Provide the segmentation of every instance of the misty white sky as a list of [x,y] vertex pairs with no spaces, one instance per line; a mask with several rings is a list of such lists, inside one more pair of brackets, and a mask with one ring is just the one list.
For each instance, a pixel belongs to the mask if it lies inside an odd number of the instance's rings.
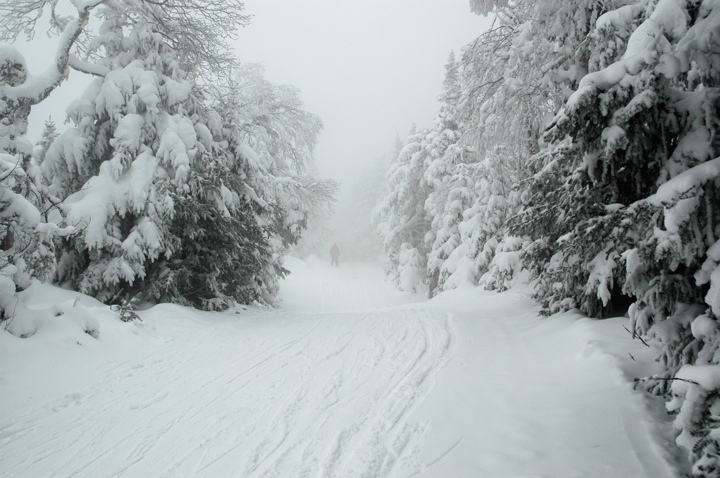
[[481,34],[489,25],[488,19],[471,14],[468,0],[246,0],[247,13],[254,15],[253,22],[240,33],[237,50],[240,61],[263,63],[268,79],[276,83],[293,84],[302,90],[301,97],[309,110],[320,115],[326,125],[316,152],[320,173],[342,181],[353,177],[361,170],[392,150],[396,130],[404,140],[413,121],[420,127],[430,125],[439,107],[437,100],[444,74],[444,66],[451,50],[459,54],[461,48]]
[[[404,140],[413,121],[421,127],[430,125],[439,107],[437,100],[444,73],[444,66],[451,49],[459,54],[461,48],[489,27],[489,20],[471,13],[467,0],[246,0],[246,13],[253,15],[252,23],[239,32],[236,52],[240,61],[264,64],[268,80],[278,84],[292,84],[301,90],[301,97],[309,110],[321,116],[325,125],[316,153],[320,174],[342,181],[350,179],[391,151],[397,130]],[[45,119],[51,116],[60,127],[65,120],[64,107],[81,94],[89,80],[74,72],[69,81],[52,94],[47,102],[34,108],[30,118],[29,138],[34,142],[39,139]],[[32,72],[37,73],[45,69],[53,57],[54,46],[40,31],[32,45],[17,45],[25,55]]]

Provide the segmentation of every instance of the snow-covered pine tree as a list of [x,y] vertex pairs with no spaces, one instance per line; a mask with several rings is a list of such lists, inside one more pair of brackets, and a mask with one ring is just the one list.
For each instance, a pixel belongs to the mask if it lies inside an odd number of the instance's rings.
[[[546,176],[555,168],[559,182],[547,188],[548,197],[537,204],[546,211],[551,203],[556,214],[562,215],[562,226],[555,229],[556,238],[562,237],[559,249],[565,259],[555,258],[568,269],[578,270],[576,260],[584,272],[577,276],[569,296],[586,312],[596,315],[609,305],[614,284],[624,284],[623,272],[617,271],[619,256],[638,239],[632,229],[640,227],[640,222],[632,218],[642,207],[626,208],[650,196],[663,181],[673,176],[668,170],[677,171],[674,165],[682,155],[673,151],[683,145],[681,133],[687,118],[693,119],[677,98],[678,92],[684,93],[687,87],[678,83],[679,67],[666,64],[673,59],[671,51],[684,35],[686,10],[680,7],[672,9],[676,15],[683,14],[681,26],[669,25],[667,19],[668,3],[661,2],[658,7],[647,9],[639,5],[611,12],[598,21],[598,34],[590,38],[600,38],[596,66],[608,65],[583,77],[577,92],[570,98],[548,132],[547,138],[554,142],[553,153],[543,157],[551,164],[540,174]],[[613,44],[610,53],[602,48],[608,29],[627,32],[633,25],[637,25],[624,51],[617,52]],[[647,31],[657,24],[661,25],[650,35]],[[681,295],[687,297],[692,287],[688,287]],[[645,36],[659,39],[645,43]],[[564,180],[559,168],[566,172],[568,179]],[[638,15],[647,19],[638,22]],[[573,140],[565,145],[566,137]],[[668,263],[669,270],[677,268]],[[532,213],[537,219],[543,215]],[[654,228],[645,223],[651,232]]]
[[[42,168],[51,180],[51,192],[63,198],[68,222],[82,231],[63,242],[58,270],[58,280],[71,282],[77,289],[106,301],[113,301],[142,292],[157,300],[183,300],[204,307],[216,307],[218,302],[239,298],[237,293],[211,286],[193,295],[187,283],[183,283],[173,261],[190,247],[188,235],[178,234],[175,220],[176,206],[194,205],[197,210],[190,212],[184,207],[180,218],[187,220],[200,216],[206,219],[219,211],[227,211],[228,204],[216,202],[212,191],[199,192],[196,188],[207,186],[199,178],[211,181],[212,165],[201,163],[217,152],[206,123],[208,119],[203,96],[192,79],[204,68],[224,61],[226,55],[217,51],[222,42],[218,28],[231,20],[242,25],[243,17],[237,17],[237,4],[227,5],[230,14],[220,22],[216,2],[196,2],[168,6],[132,1],[104,6],[99,13],[103,24],[88,44],[87,56],[95,61],[84,68],[98,75],[81,99],[69,106],[68,113],[76,127],[65,132],[48,151]],[[178,22],[209,41],[193,50],[192,31],[169,35]],[[214,265],[204,261],[205,270],[192,269],[199,284],[214,274]],[[213,54],[195,63],[187,61],[205,50]],[[207,6],[207,15],[195,18],[192,8]]]
[[221,119],[214,111],[203,111],[204,122],[195,126],[198,133],[197,153],[182,190],[171,191],[174,210],[169,232],[178,239],[178,247],[168,259],[162,261],[155,274],[146,281],[147,295],[158,301],[168,301],[213,310],[221,310],[236,303],[270,302],[272,298],[268,293],[262,279],[265,270],[269,269],[272,256],[268,239],[271,233],[260,225],[250,203],[243,199],[246,186],[243,160],[235,156],[227,146]]
[[[78,190],[100,170],[102,162],[117,159],[101,176],[119,178],[127,167],[132,168],[134,144],[119,144],[128,139],[130,143],[152,141],[153,132],[142,138],[132,138],[134,129],[139,129],[137,119],[152,110],[161,102],[151,67],[138,78],[129,74],[134,55],[146,53],[152,58],[143,58],[147,65],[159,66],[163,74],[183,76],[182,70],[195,76],[201,73],[217,75],[235,63],[225,47],[228,37],[233,37],[237,28],[248,21],[242,14],[243,5],[239,0],[189,0],[185,2],[160,4],[138,0],[116,3],[92,0],[71,3],[77,10],[75,17],[58,12],[59,5],[55,2],[50,3],[50,33],[58,36],[59,44],[55,62],[45,73],[10,91],[14,108],[38,103],[66,77],[68,67],[103,78],[113,69],[129,68],[124,72],[117,72],[111,81],[98,80],[96,86],[106,85],[108,91],[87,93],[90,100],[107,93],[106,103],[98,107],[99,124],[106,126],[120,125],[117,138],[110,139],[116,131],[93,131],[91,105],[87,97],[71,114],[86,121],[77,128],[83,132],[65,140],[54,156],[67,159],[65,170],[61,167],[56,170],[54,189],[64,196]],[[40,0],[9,0],[0,5],[5,20],[0,28],[3,39],[12,40],[23,32],[32,38],[38,22],[47,12],[47,2]],[[132,191],[140,196],[130,197],[129,201],[138,200],[130,206],[142,209],[142,202],[149,204],[158,199],[153,194],[164,189],[165,184],[148,190],[146,182],[137,182]],[[172,161],[183,154],[176,147],[179,139],[168,136],[159,144],[141,144],[147,149],[164,148],[164,160]],[[117,210],[112,204],[107,216],[120,215],[125,221],[109,232],[114,247],[122,229],[134,220],[126,216],[121,199]],[[188,85],[173,78],[164,86],[175,98],[170,99],[170,103],[183,103]],[[152,222],[145,222],[144,236],[139,242],[158,242],[163,237],[154,234]],[[104,24],[99,32],[86,28],[91,14],[95,14]],[[144,50],[130,43],[138,38],[149,41]],[[192,124],[186,122],[183,126],[191,126],[181,135],[192,141]],[[101,180],[96,178],[88,191],[98,193]],[[123,106],[141,111],[122,111],[121,105],[126,99],[135,103]],[[169,51],[181,52],[175,59],[165,63]],[[121,274],[133,275],[131,268],[121,265]],[[143,243],[131,254],[145,255]],[[159,213],[156,204],[151,204],[149,214]],[[111,195],[123,188],[117,187],[104,191]],[[174,171],[181,179],[185,170],[181,167]],[[138,236],[123,244],[131,248]],[[112,272],[98,281],[113,280]],[[143,197],[143,187],[153,197]],[[135,93],[132,98],[122,97],[127,92]],[[52,161],[48,161],[47,169],[53,171]],[[167,127],[171,129],[181,124],[174,122]],[[143,69],[136,64],[133,74]],[[97,224],[102,224],[104,219],[101,213]],[[164,41],[164,49],[154,48]],[[158,179],[150,173],[150,183]],[[172,210],[172,203],[166,203],[167,210]],[[97,247],[92,253],[102,256]],[[139,87],[142,82],[149,83],[143,88]],[[97,149],[90,151],[93,141]],[[98,237],[104,235],[93,230]]]
[[47,151],[52,143],[59,135],[55,122],[50,118],[45,122],[41,138],[36,145],[40,150],[35,152],[35,158],[38,164],[42,163],[47,152]]
[[499,145],[494,153],[486,153],[481,161],[471,172],[475,180],[475,201],[464,214],[463,222],[459,226],[462,242],[468,251],[472,264],[472,270],[476,281],[483,284],[487,289],[502,291],[510,287],[518,272],[523,266],[521,247],[525,245],[524,240],[509,233],[507,229],[507,220],[518,211],[520,203],[520,188],[527,173],[519,159]]
[[[473,176],[474,189],[472,205],[464,213],[458,229],[461,233],[460,246],[452,254],[472,263],[470,280],[483,282],[486,287],[504,289],[523,264],[521,249],[527,241],[507,231],[507,220],[516,213],[529,175],[528,159],[538,151],[541,131],[584,72],[582,41],[597,14],[598,2],[572,2],[557,0],[548,2],[523,2],[517,3],[482,1],[472,2],[472,9],[478,13],[494,12],[496,16],[493,27],[465,48],[462,60],[462,83],[463,91],[461,115],[464,141],[474,149],[480,161],[467,173]],[[503,252],[496,258],[496,251]]]
[[336,193],[337,184],[330,180],[321,180],[307,173],[312,170],[314,148],[322,126],[320,118],[306,110],[295,87],[284,85],[274,85],[265,79],[262,67],[254,64],[247,64],[239,68],[228,85],[215,91],[215,108],[220,114],[230,154],[236,159],[243,184],[242,190],[237,191],[246,210],[251,211],[265,235],[267,260],[263,262],[262,272],[256,277],[259,292],[265,301],[270,301],[277,291],[277,279],[286,273],[281,260],[288,250],[298,242],[312,214],[330,206]]
[[[423,140],[429,131],[417,131],[413,125],[406,145],[389,168],[385,178],[386,192],[376,208],[376,218],[382,247],[386,260],[385,269],[387,277],[402,287],[401,278],[405,284],[412,283],[415,290],[423,289],[425,283],[426,253],[426,236],[430,228],[430,220],[425,209],[425,203],[430,192],[430,188],[424,177],[428,160],[427,151],[423,146]],[[401,251],[404,258],[401,262]]]
[[427,150],[428,164],[424,176],[425,181],[430,185],[430,192],[425,204],[426,211],[431,220],[431,228],[426,236],[428,292],[431,296],[444,289],[445,279],[458,270],[458,258],[448,262],[450,256],[460,245],[460,232],[458,227],[463,217],[463,213],[471,204],[474,198],[472,178],[467,175],[467,163],[475,160],[475,156],[469,148],[463,144],[459,110],[461,98],[460,67],[452,51],[445,66],[445,74],[440,97],[441,106],[433,127],[423,140],[423,147]]
[[588,38],[588,73],[548,129],[549,147],[537,156],[539,174],[533,179],[533,194],[525,211],[523,228],[544,244],[538,292],[549,312],[576,306],[591,315],[604,315],[624,293],[635,301],[629,311],[634,332],[656,339],[665,346],[662,359],[671,374],[694,381],[690,386],[666,379],[654,383],[657,391],[676,393],[669,409],[680,412],[675,423],[682,432],[677,443],[689,450],[695,476],[717,476],[719,469],[720,432],[711,415],[719,400],[717,387],[718,355],[718,242],[720,214],[716,206],[720,193],[719,132],[720,76],[718,29],[720,22],[720,5],[711,1],[662,0],[633,3],[602,15]]
[[[462,229],[472,232],[469,248],[475,256],[478,274],[490,267],[491,273],[483,279],[487,286],[503,288],[511,274],[509,265],[526,266],[539,271],[549,257],[535,225],[523,228],[522,216],[512,221],[515,227],[508,231],[508,218],[514,218],[521,205],[521,198],[532,198],[534,185],[526,179],[545,165],[528,160],[542,147],[541,133],[563,102],[575,89],[588,67],[589,48],[586,34],[593,29],[595,20],[607,9],[627,2],[606,2],[554,0],[549,2],[521,3],[473,1],[473,9],[479,13],[493,11],[497,16],[494,27],[467,47],[463,59],[464,82],[469,95],[463,102],[465,120],[469,127],[466,136],[481,157],[485,157],[489,167],[481,168],[479,183],[489,186],[480,190],[477,202],[467,216],[469,226]],[[497,245],[505,251],[504,255],[492,263]],[[529,244],[525,241],[529,236],[539,240]],[[486,233],[481,229],[496,229]],[[492,278],[499,274],[504,278]]]
[[[646,11],[641,23],[629,39],[627,55],[635,47],[647,57],[643,72],[650,70],[656,78],[658,97],[655,108],[668,110],[661,136],[666,149],[654,152],[661,169],[656,177],[654,194],[630,207],[632,220],[645,226],[641,231],[645,233],[623,257],[627,275],[623,289],[637,301],[630,309],[631,323],[635,331],[657,340],[663,345],[663,362],[676,380],[655,382],[658,391],[663,390],[670,399],[667,409],[676,413],[675,425],[681,432],[676,442],[688,451],[694,476],[707,477],[720,475],[720,429],[717,410],[720,405],[720,324],[720,141],[720,5],[716,2],[676,2],[660,1],[653,11]],[[640,35],[645,30],[654,31],[658,43],[648,45]],[[639,101],[634,98],[624,109],[629,110]],[[683,378],[694,382],[681,384]],[[634,138],[628,134],[631,146]]]
[[149,21],[140,18],[128,24],[128,12],[108,9],[93,47],[107,56],[99,63],[109,71],[105,75],[94,80],[82,96],[68,108],[68,114],[75,127],[66,131],[51,147],[42,166],[50,182],[50,191],[64,200],[67,223],[79,229],[81,233],[64,241],[58,268],[58,280],[70,282],[77,290],[105,301],[115,301],[128,294],[137,293],[162,259],[168,259],[180,248],[179,240],[170,230],[175,211],[173,197],[189,187],[186,182],[198,149],[194,118],[190,116],[191,102],[199,100],[187,75],[180,67],[176,53]]
[[[604,96],[597,104],[584,104],[580,109],[585,117],[569,122],[561,114],[551,126],[547,138],[554,143],[547,151],[536,156],[538,175],[532,183],[532,197],[524,217],[531,219],[518,229],[528,231],[535,239],[532,262],[549,263],[540,273],[538,292],[548,312],[552,313],[567,307],[580,307],[584,312],[595,316],[607,313],[612,306],[611,296],[619,293],[615,276],[616,256],[609,248],[623,248],[621,220],[616,216],[618,204],[628,204],[648,195],[652,182],[644,184],[638,178],[652,177],[658,172],[652,170],[654,162],[634,161],[620,144],[618,137],[612,138],[604,150],[601,141],[613,131],[605,130],[609,110],[617,108],[610,102],[626,100],[628,93]],[[635,152],[639,158],[656,138],[644,139],[640,137]],[[570,109],[583,90],[583,85],[594,72],[580,81],[580,90],[569,99],[565,109]],[[650,134],[661,129],[656,117],[648,116]],[[652,86],[649,82],[634,86],[635,93],[645,90],[652,95]],[[603,52],[602,61],[588,61],[588,69],[608,61],[609,52]],[[608,160],[600,160],[603,153],[611,158],[617,151],[621,153],[616,164]],[[562,128],[571,123],[583,133]],[[635,118],[633,128],[645,129]],[[603,170],[597,172],[595,165],[599,160]],[[572,136],[573,142],[565,143],[565,136]],[[550,235],[544,236],[541,231],[547,231]],[[639,83],[644,80],[634,77]],[[627,119],[632,119],[632,112]]]
[[[105,300],[142,291],[157,299],[182,301],[204,307],[220,307],[232,300],[269,301],[277,287],[277,276],[283,273],[279,256],[297,240],[306,223],[309,210],[330,200],[336,185],[303,175],[322,123],[303,109],[294,89],[287,87],[247,89],[255,97],[250,104],[260,112],[237,123],[237,115],[220,118],[208,105],[195,80],[202,76],[205,84],[218,84],[236,64],[225,44],[246,21],[240,0],[191,0],[174,4],[130,0],[119,4],[96,1],[77,3],[78,19],[59,15],[52,4],[51,28],[72,31],[62,37],[67,65],[98,78],[68,113],[77,126],[65,133],[49,150],[43,168],[52,179],[51,190],[64,198],[68,222],[82,227],[82,232],[66,241],[60,265],[60,277]],[[45,2],[38,0],[11,0],[1,7],[9,15],[4,31],[10,38],[25,30],[33,33]],[[103,22],[99,31],[84,29],[91,11]],[[237,140],[237,127],[244,128],[242,143]],[[223,259],[215,263],[203,259],[214,255]],[[189,223],[198,226],[190,234],[184,226]],[[240,267],[242,273],[230,278]]]

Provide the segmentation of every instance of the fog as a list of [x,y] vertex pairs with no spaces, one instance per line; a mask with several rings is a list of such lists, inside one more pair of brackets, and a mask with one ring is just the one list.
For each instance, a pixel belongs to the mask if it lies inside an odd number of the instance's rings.
[[462,47],[473,40],[489,27],[490,20],[471,13],[467,0],[269,0],[250,0],[246,2],[247,13],[253,15],[252,23],[239,33],[236,52],[240,61],[264,64],[267,78],[275,83],[296,85],[302,92],[301,97],[309,110],[319,115],[325,126],[316,151],[318,173],[341,182],[335,214],[330,222],[315,224],[308,233],[314,245],[309,251],[325,257],[332,242],[339,242],[344,260],[370,260],[380,252],[371,218],[372,198],[367,195],[382,185],[356,184],[357,179],[367,178],[369,171],[392,152],[396,135],[404,140],[413,122],[419,127],[430,126],[440,106],[438,99],[450,51],[460,55]]
[[345,183],[391,150],[396,133],[404,138],[413,121],[420,126],[430,125],[439,107],[437,100],[444,73],[444,66],[451,50],[459,54],[462,46],[474,39],[489,25],[489,20],[471,13],[467,0],[272,0],[247,0],[246,10],[254,19],[238,36],[237,55],[241,61],[262,63],[265,67],[268,79],[276,83],[293,84],[302,90],[301,96],[309,110],[320,115],[326,125],[316,152],[319,173]]

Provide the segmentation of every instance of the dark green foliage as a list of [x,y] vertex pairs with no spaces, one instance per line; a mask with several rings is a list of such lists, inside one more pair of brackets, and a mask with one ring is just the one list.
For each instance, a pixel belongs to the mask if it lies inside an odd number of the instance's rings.
[[142,321],[138,314],[134,311],[134,307],[131,302],[123,300],[120,304],[111,306],[112,309],[117,312],[120,320],[124,322],[131,322],[137,320]]
[[713,478],[720,475],[720,389],[715,389],[706,395],[700,406],[701,414],[691,435],[699,439],[692,448],[692,452],[698,459],[693,466],[693,476],[701,478]]
[[205,178],[196,173],[188,180],[194,194],[175,197],[176,212],[171,229],[182,245],[172,258],[159,265],[149,292],[155,300],[179,303],[204,309],[221,310],[235,303],[266,302],[267,298],[263,293],[261,271],[269,267],[268,231],[264,231],[257,223],[249,205],[244,204],[232,209],[225,216],[217,207],[216,198],[219,194],[217,184],[218,178]]

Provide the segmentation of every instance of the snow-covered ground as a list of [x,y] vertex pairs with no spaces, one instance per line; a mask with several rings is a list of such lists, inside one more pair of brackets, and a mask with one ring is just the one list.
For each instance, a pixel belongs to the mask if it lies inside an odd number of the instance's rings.
[[[23,295],[36,310],[52,307],[59,317],[43,322],[34,335],[22,340],[4,331],[0,332],[0,476],[17,477],[494,477],[634,477],[671,478],[680,473],[662,403],[632,390],[632,377],[651,371],[655,351],[631,340],[620,319],[593,321],[571,314],[543,319],[524,288],[499,294],[468,288],[446,293],[431,301],[393,291],[382,279],[381,267],[373,264],[343,264],[336,269],[321,261],[289,261],[293,274],[282,283],[282,310],[252,307],[221,313],[206,313],[164,304],[140,313],[143,322],[123,323],[106,307],[87,298],[75,301],[76,294],[37,284]],[[99,323],[97,338],[86,333],[90,314]]]

